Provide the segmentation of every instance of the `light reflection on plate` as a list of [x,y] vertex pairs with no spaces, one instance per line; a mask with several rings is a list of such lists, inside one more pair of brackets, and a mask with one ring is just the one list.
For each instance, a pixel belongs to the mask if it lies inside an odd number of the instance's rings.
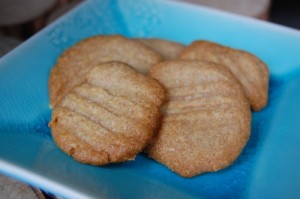
[[[0,60],[0,171],[64,197],[71,198],[223,198],[233,198],[267,196],[274,193],[279,196],[289,193],[294,196],[297,187],[288,185],[300,183],[296,167],[300,161],[299,153],[283,154],[282,149],[297,151],[300,141],[299,129],[297,120],[300,107],[297,103],[300,99],[299,90],[300,78],[300,32],[291,29],[211,9],[178,2],[167,1],[101,0],[91,0],[83,3],[77,8],[46,28]],[[196,39],[207,39],[237,48],[249,51],[259,57],[269,65],[271,76],[269,106],[262,111],[253,115],[251,139],[242,154],[231,167],[215,173],[209,173],[189,179],[181,178],[162,165],[148,158],[143,154],[139,155],[135,161],[102,167],[80,164],[59,150],[53,142],[47,124],[50,119],[48,88],[48,79],[50,70],[61,52],[79,40],[97,34],[122,34],[129,37],[156,37],[169,39],[187,44]],[[271,189],[271,182],[277,177],[276,186],[287,184],[283,189]],[[268,172],[269,167],[289,171],[287,177],[272,169]],[[282,154],[278,158],[274,153]]]

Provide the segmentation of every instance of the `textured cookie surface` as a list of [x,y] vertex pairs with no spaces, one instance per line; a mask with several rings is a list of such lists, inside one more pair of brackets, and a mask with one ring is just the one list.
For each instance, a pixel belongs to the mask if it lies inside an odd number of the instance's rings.
[[248,140],[250,133],[251,114],[249,102],[245,96],[241,86],[228,69],[220,65],[208,62],[194,61],[169,61],[156,64],[150,71],[150,75],[161,82],[167,90],[169,101],[164,107],[164,117],[160,128],[158,132],[147,149],[149,156],[165,165],[175,172],[185,177],[191,177],[206,172],[216,171],[224,168],[228,166],[238,157]]
[[134,159],[137,153],[143,149],[153,135],[153,131],[157,124],[160,114],[159,108],[165,100],[165,89],[155,80],[141,74],[126,64],[118,62],[111,62],[94,66],[86,75],[83,83],[75,87],[54,107],[50,124],[54,141],[64,152],[70,155],[75,159],[81,162],[96,165],[102,165]]
[[75,86],[80,84],[83,80],[83,77],[90,68],[96,64],[112,61],[120,61],[130,65],[142,73],[146,73],[153,64],[160,62],[162,58],[159,54],[137,41],[127,39],[121,36],[96,36],[94,37],[88,38],[79,42],[64,52],[57,61],[57,63],[51,72],[49,82],[50,102],[53,107],[67,92]]
[[166,40],[152,38],[148,39],[144,39],[140,38],[137,40],[149,47],[160,54],[164,59],[169,60],[176,59],[180,53],[181,53],[185,46],[179,43]]
[[250,102],[251,106],[253,110],[258,111],[264,107],[265,107],[268,101],[268,94],[269,72],[267,66],[263,62],[253,55],[247,52],[226,47],[212,42],[204,41],[195,41],[189,46],[184,49],[180,56],[180,58],[187,60],[205,60],[215,62],[223,65],[229,68],[236,78],[240,81],[247,96]]

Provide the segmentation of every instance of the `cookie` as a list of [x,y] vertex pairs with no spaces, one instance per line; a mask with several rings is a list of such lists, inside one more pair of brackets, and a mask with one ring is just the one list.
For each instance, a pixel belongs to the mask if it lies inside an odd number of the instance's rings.
[[163,59],[159,54],[137,41],[127,39],[121,36],[113,35],[115,36],[96,36],[85,39],[79,42],[67,50],[59,57],[55,66],[50,73],[49,85],[50,102],[53,108],[57,102],[71,89],[75,86],[80,84],[83,80],[83,77],[90,68],[96,64],[113,61],[118,61],[126,63],[143,73],[147,73],[148,69],[154,64],[159,62]]
[[184,177],[191,177],[202,173],[216,171],[227,167],[236,160],[249,139],[251,124],[251,114],[250,105],[244,93],[240,84],[227,68],[215,63],[200,61],[167,61],[155,65],[150,71],[150,76],[160,81],[166,89],[169,100],[163,108],[164,117],[158,132],[149,145],[146,151],[150,157],[165,165],[173,171]]
[[181,52],[184,48],[185,46],[179,43],[161,39],[149,38],[151,39],[138,38],[137,40],[157,52],[166,60],[171,60],[176,59]]
[[143,149],[152,137],[160,116],[160,107],[164,102],[166,98],[166,94],[164,88],[155,80],[147,76],[141,74],[128,65],[120,62],[110,62],[95,66],[85,75],[84,82],[70,90],[54,108],[52,114],[52,119],[49,125],[52,131],[52,135],[55,142],[62,150],[80,162],[95,165],[103,165],[117,162],[121,162],[134,159],[137,153],[143,150]]
[[250,102],[251,106],[254,111],[258,111],[267,105],[268,99],[268,94],[269,74],[268,67],[259,59],[255,56],[247,52],[226,47],[213,42],[205,41],[195,41],[189,46],[185,48],[182,52],[179,57],[185,60],[205,60],[215,62],[223,65],[229,68],[236,78],[239,80],[243,87],[244,91]]

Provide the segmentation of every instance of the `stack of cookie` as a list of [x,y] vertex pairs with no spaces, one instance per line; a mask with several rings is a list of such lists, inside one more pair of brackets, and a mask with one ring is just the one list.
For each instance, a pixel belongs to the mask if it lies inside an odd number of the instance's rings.
[[81,41],[64,52],[58,59],[50,74],[49,87],[51,106],[53,110],[50,125],[54,141],[63,151],[82,163],[97,165],[103,165],[131,160],[140,152],[145,152],[152,158],[165,165],[173,171],[185,177],[191,177],[202,173],[220,170],[230,165],[239,155],[249,139],[251,128],[251,110],[258,111],[267,105],[269,75],[267,66],[255,56],[246,52],[225,47],[218,44],[206,41],[197,41],[188,46],[184,46],[178,43],[156,39],[128,39],[121,36],[114,35],[110,36],[96,36]]

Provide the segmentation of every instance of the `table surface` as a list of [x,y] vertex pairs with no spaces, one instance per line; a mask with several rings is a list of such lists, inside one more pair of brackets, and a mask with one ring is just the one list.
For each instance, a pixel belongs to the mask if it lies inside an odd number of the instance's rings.
[[[300,1],[286,0],[285,1],[279,0],[273,0],[271,4],[269,15],[269,20],[273,23],[277,23],[286,26],[291,27],[296,29],[300,29]],[[52,198],[54,197],[48,196],[45,197],[48,198]],[[1,43],[0,45],[0,52],[1,50]]]

